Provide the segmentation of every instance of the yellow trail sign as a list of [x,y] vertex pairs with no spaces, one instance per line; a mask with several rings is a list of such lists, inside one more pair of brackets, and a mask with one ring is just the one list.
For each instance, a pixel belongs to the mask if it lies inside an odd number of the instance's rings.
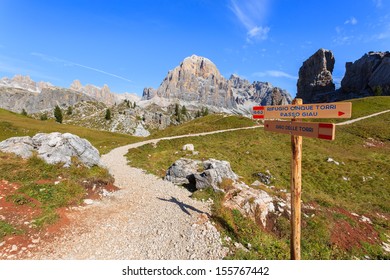
[[270,106],[253,106],[253,119],[280,119],[286,118],[290,119],[297,118],[350,118],[352,110],[352,102],[338,102],[334,103],[305,104]]

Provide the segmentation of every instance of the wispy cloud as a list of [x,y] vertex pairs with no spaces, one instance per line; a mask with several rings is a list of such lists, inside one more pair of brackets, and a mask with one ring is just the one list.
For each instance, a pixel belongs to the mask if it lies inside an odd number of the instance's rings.
[[344,24],[348,24],[355,25],[358,23],[357,19],[355,17],[351,17],[351,18],[345,21]]
[[58,63],[63,63],[65,67],[66,66],[72,66],[79,67],[93,71],[107,75],[126,81],[132,83],[133,81],[124,77],[115,74],[99,69],[81,64],[79,63],[73,62],[59,58],[40,53],[34,52],[32,52],[31,55],[41,58],[41,59],[49,62]]
[[247,41],[252,43],[252,40],[266,40],[270,31],[270,27],[262,25],[268,11],[269,1],[267,0],[243,0],[239,1],[235,0],[230,0],[230,4],[229,7],[240,22],[247,30]]
[[298,77],[287,73],[282,71],[276,70],[266,70],[268,71],[261,72],[257,72],[253,73],[253,76],[260,77],[268,77],[285,78],[295,80],[299,79],[298,78]]

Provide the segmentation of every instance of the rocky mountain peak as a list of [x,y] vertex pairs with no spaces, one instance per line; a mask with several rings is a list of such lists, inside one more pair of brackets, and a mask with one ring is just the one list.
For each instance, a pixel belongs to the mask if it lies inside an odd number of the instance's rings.
[[382,95],[390,95],[390,52],[370,52],[365,54],[359,59],[354,62],[346,62],[346,72],[344,77],[341,82],[341,85],[343,93],[353,93],[356,95],[364,96],[373,95],[380,87]]
[[[180,65],[178,70],[181,71],[194,74],[195,76],[204,78],[205,79],[212,75],[217,76],[221,76],[215,64],[208,59],[206,58],[195,55],[192,55],[192,56],[185,58],[181,64]],[[183,75],[182,78],[184,78]]]
[[186,58],[174,69],[169,71],[157,90],[150,88],[145,88],[143,94],[142,100],[156,100],[155,103],[161,106],[162,102],[173,103],[180,102],[186,105],[190,105],[194,108],[199,108],[205,106],[209,106],[212,111],[222,111],[234,113],[239,113],[250,114],[253,105],[274,105],[274,101],[280,104],[286,104],[292,101],[291,96],[284,90],[278,89],[277,93],[272,94],[274,87],[268,83],[257,82],[251,83],[247,80],[234,74],[227,80],[222,76],[214,63],[210,60],[199,56],[193,55]]
[[309,103],[314,102],[315,96],[322,93],[331,92],[335,91],[335,85],[333,82],[332,73],[334,68],[335,60],[334,56],[332,51],[321,48],[315,53],[305,61],[299,70],[299,77],[297,85],[297,97],[302,98],[304,103]]
[[0,81],[0,87],[10,87],[17,88],[25,90],[32,92],[40,92],[45,88],[53,87],[53,85],[47,82],[42,82],[42,81],[37,83],[30,78],[30,76],[16,75],[11,79],[7,77],[3,77]]
[[82,85],[80,81],[78,80],[74,80],[70,86],[69,88],[73,90],[80,91],[78,90],[82,89]]

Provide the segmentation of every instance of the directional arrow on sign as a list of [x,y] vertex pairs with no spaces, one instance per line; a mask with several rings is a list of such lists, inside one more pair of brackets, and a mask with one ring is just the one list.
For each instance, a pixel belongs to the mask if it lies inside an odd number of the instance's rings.
[[339,111],[338,114],[339,117],[345,114],[344,112]]

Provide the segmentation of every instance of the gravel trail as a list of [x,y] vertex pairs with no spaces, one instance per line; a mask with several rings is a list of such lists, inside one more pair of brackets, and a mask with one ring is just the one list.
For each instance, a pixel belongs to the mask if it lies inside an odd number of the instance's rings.
[[227,249],[222,246],[219,233],[208,219],[210,212],[208,204],[189,198],[190,192],[152,175],[148,174],[139,169],[128,166],[124,156],[128,149],[159,140],[152,140],[120,147],[102,156],[102,162],[109,170],[115,179],[115,184],[122,188],[111,196],[91,205],[73,210],[68,213],[72,226],[66,228],[67,232],[58,236],[54,242],[42,243],[39,250],[30,257],[30,259],[164,259],[221,259],[227,254]]

